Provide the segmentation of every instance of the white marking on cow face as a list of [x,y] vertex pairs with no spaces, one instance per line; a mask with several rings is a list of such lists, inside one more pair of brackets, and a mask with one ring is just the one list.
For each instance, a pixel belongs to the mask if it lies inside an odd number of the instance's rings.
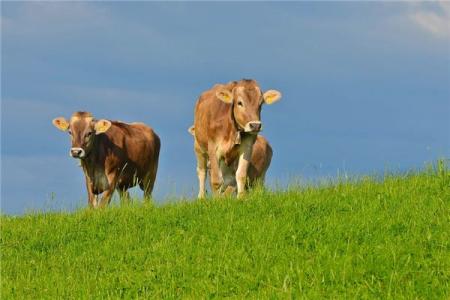
[[262,130],[262,123],[259,121],[251,121],[247,123],[244,128],[244,131],[250,133],[254,133],[256,134]]
[[72,147],[70,151],[70,156],[74,158],[78,158],[81,159],[85,157],[86,153],[84,149],[79,147]]

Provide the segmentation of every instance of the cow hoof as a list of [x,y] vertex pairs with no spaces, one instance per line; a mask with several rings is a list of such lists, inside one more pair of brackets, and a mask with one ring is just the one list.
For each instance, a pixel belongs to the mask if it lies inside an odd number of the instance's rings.
[[245,192],[240,192],[242,193],[238,193],[237,196],[238,199],[243,199],[245,196]]
[[235,193],[236,189],[234,187],[230,186],[228,186],[225,190],[223,194],[224,194],[224,196],[228,197],[232,196]]

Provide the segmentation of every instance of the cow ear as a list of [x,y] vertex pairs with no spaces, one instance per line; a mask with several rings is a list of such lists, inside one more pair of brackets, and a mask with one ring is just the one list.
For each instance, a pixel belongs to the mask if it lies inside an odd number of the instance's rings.
[[103,119],[96,121],[94,126],[95,132],[97,135],[103,133],[105,133],[111,126],[111,122],[107,120]]
[[63,117],[54,118],[52,122],[55,127],[62,131],[67,131],[69,128],[69,122]]
[[275,90],[269,90],[265,92],[263,96],[265,104],[271,104],[276,102],[280,100],[281,98],[281,94],[279,91]]
[[221,89],[216,92],[216,97],[220,99],[222,101],[226,103],[231,104],[233,101],[233,97],[231,92],[227,89]]

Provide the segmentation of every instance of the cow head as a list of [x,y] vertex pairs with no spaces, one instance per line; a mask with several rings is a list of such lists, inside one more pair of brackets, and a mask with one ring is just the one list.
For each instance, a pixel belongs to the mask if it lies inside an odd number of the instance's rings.
[[75,158],[83,159],[91,152],[96,135],[106,132],[111,126],[111,122],[107,120],[95,120],[91,114],[87,112],[75,112],[68,122],[64,117],[58,117],[53,120],[53,125],[57,128],[70,134],[71,138],[72,146],[70,150],[70,155]]
[[240,130],[251,133],[258,133],[262,128],[261,117],[260,117],[262,105],[264,104],[271,104],[277,102],[281,97],[281,93],[276,90],[269,90],[264,93],[262,93],[258,83],[254,80],[243,79],[235,84],[232,90],[225,87],[217,90],[216,94],[217,98],[226,103],[233,104],[233,116]]

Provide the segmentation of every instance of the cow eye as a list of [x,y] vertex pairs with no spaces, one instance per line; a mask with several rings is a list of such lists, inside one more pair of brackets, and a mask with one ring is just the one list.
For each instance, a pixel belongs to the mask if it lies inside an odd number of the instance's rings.
[[242,101],[238,101],[238,106],[242,106],[241,107],[243,106],[243,102]]
[[71,135],[72,135],[72,131],[70,130],[68,130],[68,134]]
[[87,132],[85,136],[88,137],[92,135],[92,132]]

